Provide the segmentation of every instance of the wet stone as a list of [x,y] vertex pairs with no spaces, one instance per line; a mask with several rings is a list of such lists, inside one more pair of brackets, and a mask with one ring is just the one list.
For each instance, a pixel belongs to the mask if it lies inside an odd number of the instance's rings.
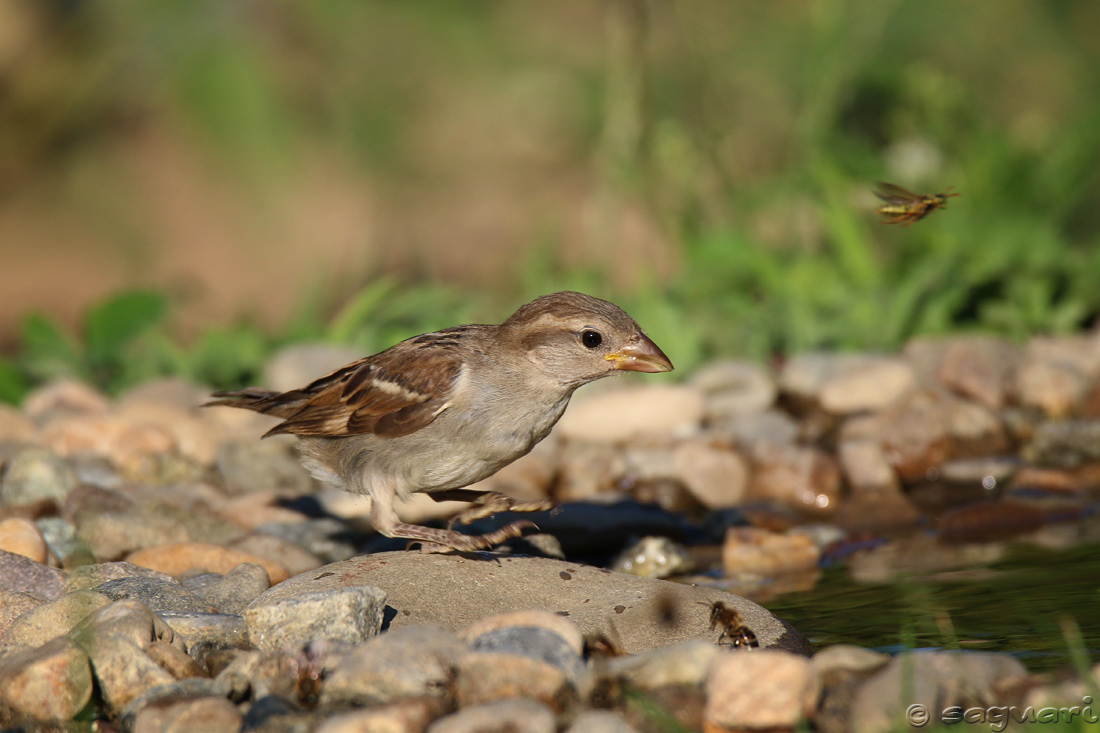
[[275,651],[287,645],[303,644],[315,639],[328,639],[357,644],[379,633],[387,595],[377,588],[370,586],[350,586],[338,590],[307,592],[276,600],[267,599],[266,594],[256,599],[243,613],[253,644],[261,650]]
[[841,487],[839,466],[835,458],[817,449],[799,446],[781,446],[761,444],[754,447],[751,455],[753,470],[748,492],[749,497],[757,500],[776,501],[802,511],[822,515],[835,511],[839,502]]
[[737,445],[749,448],[758,444],[791,445],[799,436],[799,425],[791,416],[784,412],[774,409],[758,414],[749,414],[728,416],[711,424],[708,428],[708,434],[729,439]]
[[328,706],[349,704],[358,705],[386,703],[405,698],[449,696],[459,659],[465,651],[465,645],[451,632],[438,625],[405,627],[391,630],[356,647],[336,663],[326,675],[322,689],[322,704]]
[[96,586],[95,590],[115,600],[130,599],[139,600],[149,606],[154,612],[167,611],[193,613],[213,612],[214,608],[174,581],[167,581],[157,578],[120,578]]
[[767,577],[816,569],[820,554],[812,539],[804,534],[780,534],[757,528],[731,528],[727,533],[722,550],[723,569],[726,576],[754,575]]
[[92,693],[92,677],[88,659],[84,652],[68,638],[58,638],[44,645],[0,657],[0,703],[14,711],[38,721],[69,721],[89,703]]
[[76,485],[76,476],[70,465],[54,452],[40,448],[27,448],[8,461],[0,479],[0,504],[11,506],[27,505],[44,500],[56,500],[59,504],[64,502],[68,494]]
[[645,537],[626,549],[612,561],[611,568],[616,571],[649,578],[665,578],[690,572],[695,566],[694,560],[684,547],[664,537]]

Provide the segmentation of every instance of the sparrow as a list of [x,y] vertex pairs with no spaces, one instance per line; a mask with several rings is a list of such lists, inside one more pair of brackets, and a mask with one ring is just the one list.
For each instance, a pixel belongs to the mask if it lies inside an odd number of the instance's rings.
[[538,511],[553,508],[551,501],[518,501],[499,493],[464,489],[524,455],[547,436],[565,410],[574,391],[588,382],[629,371],[655,373],[672,371],[674,365],[626,312],[612,303],[585,294],[566,291],[543,296],[523,306],[500,325],[464,325],[416,336],[337,370],[299,389],[281,393],[256,387],[216,393],[207,405],[243,408],[284,419],[264,435],[291,434],[297,436],[304,466],[323,483],[371,497],[371,523],[381,535],[419,542],[424,552],[488,550],[536,525],[520,520],[485,535],[466,535],[451,529],[428,528],[399,521],[394,502],[425,491],[435,500],[463,500],[475,503],[458,517],[464,523],[500,511]]

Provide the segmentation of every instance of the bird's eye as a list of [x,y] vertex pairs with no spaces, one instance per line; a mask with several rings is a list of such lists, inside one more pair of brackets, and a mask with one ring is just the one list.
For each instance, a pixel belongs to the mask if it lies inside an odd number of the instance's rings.
[[581,339],[584,346],[589,349],[593,349],[599,346],[603,340],[602,336],[599,332],[592,330],[586,330],[581,333]]

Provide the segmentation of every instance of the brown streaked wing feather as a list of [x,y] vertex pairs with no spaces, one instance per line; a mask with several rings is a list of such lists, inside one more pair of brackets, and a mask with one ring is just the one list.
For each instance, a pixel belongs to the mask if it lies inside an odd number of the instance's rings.
[[443,331],[408,340],[374,356],[356,362],[314,382],[298,393],[306,393],[308,398],[293,415],[267,434],[289,433],[301,436],[332,437],[367,434],[390,438],[409,434],[429,424],[447,407],[462,367],[454,349],[456,336]]

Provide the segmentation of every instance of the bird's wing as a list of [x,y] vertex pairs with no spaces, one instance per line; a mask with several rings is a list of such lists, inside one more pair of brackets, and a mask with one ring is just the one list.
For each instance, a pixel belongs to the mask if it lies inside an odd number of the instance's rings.
[[339,437],[368,434],[391,438],[410,434],[429,424],[442,412],[449,407],[463,368],[461,350],[455,348],[465,335],[463,330],[450,329],[410,339],[380,353],[354,362],[300,389],[280,394],[254,389],[216,394],[221,399],[213,403],[241,407],[285,418],[283,422],[271,429],[266,435],[285,433],[314,437]]

